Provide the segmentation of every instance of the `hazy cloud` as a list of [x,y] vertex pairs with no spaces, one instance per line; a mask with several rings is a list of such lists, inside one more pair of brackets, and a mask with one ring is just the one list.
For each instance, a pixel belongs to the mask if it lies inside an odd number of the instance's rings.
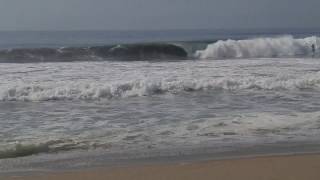
[[203,28],[258,28],[273,27],[277,28],[286,27],[320,27],[320,1],[318,0],[212,0],[111,0],[7,0],[0,0],[0,30],[55,30],[96,29],[182,29],[186,28],[190,29]]

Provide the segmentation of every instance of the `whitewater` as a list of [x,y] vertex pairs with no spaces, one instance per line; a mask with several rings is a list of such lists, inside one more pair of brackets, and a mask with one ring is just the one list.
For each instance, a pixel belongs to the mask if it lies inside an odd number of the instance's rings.
[[[320,39],[316,36],[299,39],[292,36],[279,36],[281,37],[262,38],[258,38],[242,40],[221,40],[215,43],[211,44],[204,50],[200,50],[196,52],[196,57],[199,57],[203,59],[211,58],[214,59],[253,58],[265,58],[288,57],[307,57],[314,56],[316,51],[319,51]],[[314,45],[315,50],[312,49],[312,45]]]
[[[28,167],[40,168],[41,162],[54,161],[86,156],[87,165],[94,164],[101,155],[106,158],[132,158],[154,156],[175,156],[179,154],[197,154],[202,148],[209,152],[223,152],[241,147],[245,148],[264,145],[303,143],[319,144],[320,126],[320,60],[319,56],[320,42],[317,36],[298,37],[288,36],[254,37],[236,40],[228,39],[207,42],[161,42],[161,47],[152,43],[151,54],[147,51],[149,44],[124,46],[108,46],[107,51],[115,47],[121,47],[121,57],[128,52],[134,55],[139,51],[139,59],[133,60],[118,59],[111,56],[104,60],[96,54],[87,60],[59,62],[50,60],[54,57],[63,57],[55,53],[45,56],[39,48],[24,48],[22,56],[20,50],[11,52],[19,52],[19,56],[9,57],[35,57],[36,61],[19,63],[14,61],[0,64],[0,172],[19,171]],[[182,58],[163,55],[168,52],[172,53],[172,49],[181,52],[181,47],[187,54],[187,58]],[[66,165],[70,167],[83,166],[79,163]],[[49,59],[44,63],[38,63],[38,59]],[[165,47],[170,44],[169,52]]]

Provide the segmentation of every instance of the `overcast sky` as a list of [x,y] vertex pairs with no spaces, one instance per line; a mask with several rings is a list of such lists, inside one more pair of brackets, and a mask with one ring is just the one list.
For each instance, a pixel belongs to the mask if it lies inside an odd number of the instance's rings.
[[196,29],[219,28],[283,28],[292,27],[301,28],[320,27],[320,0],[0,0],[0,30],[106,30],[129,29]]

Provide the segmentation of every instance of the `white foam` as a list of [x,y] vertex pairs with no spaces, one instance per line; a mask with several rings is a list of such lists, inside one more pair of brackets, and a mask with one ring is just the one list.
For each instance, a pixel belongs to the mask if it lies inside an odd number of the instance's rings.
[[316,49],[319,49],[320,45],[320,38],[315,36],[302,39],[296,39],[291,36],[281,36],[283,37],[269,38],[259,38],[244,40],[229,40],[223,41],[221,40],[215,43],[208,45],[205,50],[200,50],[195,53],[195,56],[202,59],[222,59],[245,58],[261,58],[284,57],[304,57],[313,55],[312,48],[312,44],[314,44]]
[[177,93],[189,91],[227,90],[228,91],[233,91],[250,89],[259,90],[290,90],[309,89],[320,90],[320,72],[319,72],[297,77],[289,77],[280,75],[273,77],[255,77],[251,76],[245,77],[230,77],[212,78],[204,77],[201,79],[185,79],[181,77],[175,80],[161,79],[140,79],[124,82],[112,83],[108,84],[98,83],[72,82],[66,82],[58,84],[54,83],[34,84],[24,84],[2,87],[0,91],[0,100],[5,101],[36,101],[59,100],[97,100],[103,98],[107,99],[114,98],[119,98],[137,96],[150,96],[155,94],[170,93]]
[[136,96],[151,96],[157,94],[177,94],[189,91],[200,91],[223,90],[228,91],[251,90],[255,91],[294,90],[298,91],[306,89],[311,89],[316,91],[320,91],[320,64],[318,59],[283,59],[237,60],[227,60],[215,61],[207,60],[197,61],[175,62],[152,63],[144,62],[111,62],[69,63],[17,64],[0,64],[0,101],[36,101],[59,100],[95,100],[115,98],[122,98]]

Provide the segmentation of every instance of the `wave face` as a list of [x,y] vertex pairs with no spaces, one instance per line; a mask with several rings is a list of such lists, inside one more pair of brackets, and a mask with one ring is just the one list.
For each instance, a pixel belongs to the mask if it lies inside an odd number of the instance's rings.
[[195,53],[195,56],[202,59],[223,59],[246,58],[266,58],[303,57],[311,57],[315,55],[312,48],[312,45],[315,45],[315,52],[319,52],[320,43],[320,39],[317,37],[309,37],[302,39],[296,39],[291,36],[281,36],[283,37],[267,38],[259,38],[244,40],[228,40],[222,41],[222,40],[212,44],[209,44],[205,50],[200,50]]
[[26,63],[27,62],[60,62],[83,61],[88,61],[111,60],[125,60],[129,61],[136,60],[157,60],[170,59],[181,60],[187,58],[188,54],[183,48],[177,45],[172,44],[160,43],[149,43],[145,44],[118,45],[114,46],[104,46],[88,47],[84,48],[80,47],[56,48],[33,48],[1,50],[0,53],[0,62]]

